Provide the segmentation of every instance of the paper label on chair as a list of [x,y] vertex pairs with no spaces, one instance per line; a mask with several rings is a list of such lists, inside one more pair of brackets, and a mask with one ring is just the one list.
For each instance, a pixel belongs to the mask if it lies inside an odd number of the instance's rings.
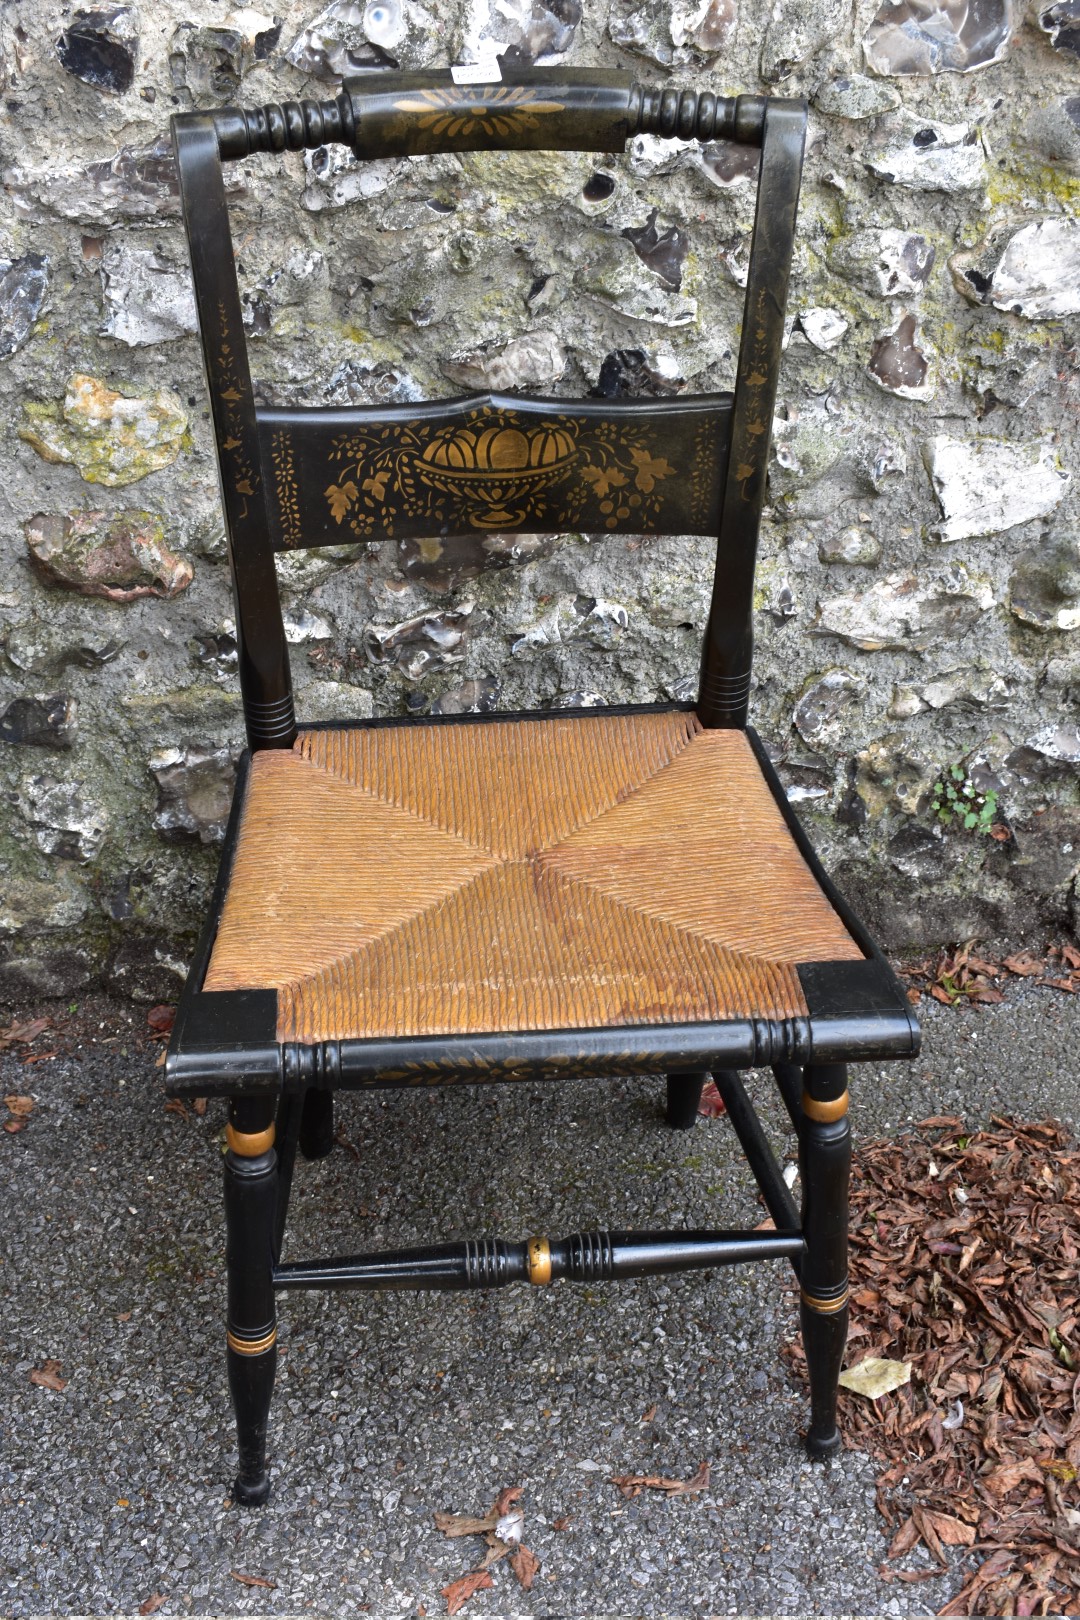
[[452,66],[450,71],[455,84],[464,85],[495,83],[502,82],[501,66],[497,58],[493,57],[475,64]]

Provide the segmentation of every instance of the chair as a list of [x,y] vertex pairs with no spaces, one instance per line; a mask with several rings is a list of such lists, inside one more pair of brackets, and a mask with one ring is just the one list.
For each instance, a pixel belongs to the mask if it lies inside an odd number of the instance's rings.
[[[797,1273],[811,1390],[809,1452],[823,1458],[837,1449],[836,1391],[847,1327],[848,1061],[914,1056],[920,1033],[887,963],[824,876],[747,717],[752,652],[752,591],[807,117],[802,102],[641,87],[619,72],[518,69],[503,61],[493,83],[459,85],[449,73],[374,73],[347,82],[334,101],[180,114],[172,121],[229,537],[247,740],[212,908],[181,1000],[165,1066],[169,1093],[229,1098],[225,1176],[228,1289],[227,1364],[240,1441],[236,1501],[257,1506],[269,1495],[265,1450],[276,1354],[275,1294],[295,1288],[468,1289],[568,1279],[588,1283],[786,1256]],[[256,153],[348,142],[361,158],[507,147],[618,152],[637,132],[760,146],[759,186],[735,392],[655,401],[584,402],[491,395],[375,409],[262,409],[252,395],[221,164]],[[558,711],[296,725],[273,554],[361,537],[558,531],[718,535],[717,567],[696,703]],[[374,1254],[283,1262],[280,1256],[295,1156],[330,1151],[336,1089],[666,1073],[668,1122],[690,1127],[708,1073],[713,1074],[775,1230],[598,1231],[514,1241],[489,1236]],[[797,1211],[738,1072],[770,1065],[799,1140],[803,1209]]]

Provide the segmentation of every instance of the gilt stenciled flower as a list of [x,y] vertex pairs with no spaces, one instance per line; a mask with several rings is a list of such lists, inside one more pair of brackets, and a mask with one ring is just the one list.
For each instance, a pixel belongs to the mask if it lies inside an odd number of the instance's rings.
[[673,474],[675,470],[666,459],[651,456],[647,451],[639,448],[632,448],[630,453],[637,469],[635,484],[638,489],[646,493],[652,493],[656,482]]
[[418,96],[405,98],[394,103],[395,111],[417,114],[420,123],[436,136],[449,135],[452,139],[465,132],[473,132],[478,121],[502,137],[509,137],[517,130],[536,127],[539,114],[557,113],[562,110],[559,103],[537,99],[537,91],[531,88],[499,86],[489,91],[480,86],[465,92],[471,99],[466,102],[462,100],[462,90],[432,89],[420,92]]
[[595,496],[603,498],[608,496],[613,489],[621,487],[627,483],[627,477],[616,468],[602,468],[592,465],[586,465],[582,470],[582,476],[593,484]]

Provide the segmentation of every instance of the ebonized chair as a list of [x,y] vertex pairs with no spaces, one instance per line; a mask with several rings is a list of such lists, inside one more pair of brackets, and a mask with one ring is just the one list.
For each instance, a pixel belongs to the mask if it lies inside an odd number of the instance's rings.
[[[622,73],[503,69],[500,83],[458,87],[448,73],[372,74],[346,83],[335,101],[180,114],[173,127],[229,536],[242,693],[248,740],[211,911],[179,1008],[165,1069],[170,1094],[226,1096],[227,1364],[239,1435],[238,1502],[258,1506],[270,1491],[264,1451],[276,1360],[275,1293],[293,1288],[464,1289],[568,1279],[589,1282],[786,1256],[797,1274],[811,1387],[810,1454],[826,1457],[837,1448],[836,1391],[847,1327],[848,1061],[914,1056],[920,1035],[905,997],[878,950],[823,874],[747,717],[752,647],[752,591],[807,117],[802,102],[639,87]],[[760,146],[759,186],[735,392],[657,402],[595,403],[489,395],[380,409],[263,409],[252,396],[221,165],[250,154],[347,142],[361,158],[507,147],[619,152],[637,132]],[[357,538],[541,530],[717,535],[717,567],[696,704],[296,726],[273,554]],[[666,1073],[670,1124],[691,1126],[707,1073],[713,1073],[776,1230],[601,1231],[515,1242],[490,1237],[352,1257],[280,1261],[294,1158],[330,1151],[335,1089]],[[770,1065],[799,1140],[803,1209],[797,1211],[738,1073]]]

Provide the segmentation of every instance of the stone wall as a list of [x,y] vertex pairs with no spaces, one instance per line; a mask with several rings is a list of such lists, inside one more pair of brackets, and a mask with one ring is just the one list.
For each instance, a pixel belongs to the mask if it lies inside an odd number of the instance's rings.
[[[1080,835],[1080,593],[1074,317],[1080,309],[1080,4],[1063,0],[1030,15],[1002,0],[971,8],[954,0],[611,0],[347,0],[272,16],[210,0],[157,0],[84,12],[38,0],[9,0],[0,16],[3,200],[0,222],[0,548],[0,986],[6,998],[76,993],[96,980],[146,998],[174,994],[211,881],[241,739],[224,543],[166,124],[178,107],[333,95],[338,75],[380,63],[442,65],[506,47],[527,60],[625,66],[644,79],[808,95],[811,135],[759,584],[756,720],[830,864],[891,946],[1074,926]],[[253,368],[268,403],[401,401],[487,386],[626,398],[729,386],[753,192],[746,152],[639,138],[624,157],[473,155],[357,165],[341,148],[235,165],[228,173]],[[693,692],[711,562],[706,542],[494,535],[459,544],[355,544],[285,559],[280,568],[302,717],[680,698]]]

